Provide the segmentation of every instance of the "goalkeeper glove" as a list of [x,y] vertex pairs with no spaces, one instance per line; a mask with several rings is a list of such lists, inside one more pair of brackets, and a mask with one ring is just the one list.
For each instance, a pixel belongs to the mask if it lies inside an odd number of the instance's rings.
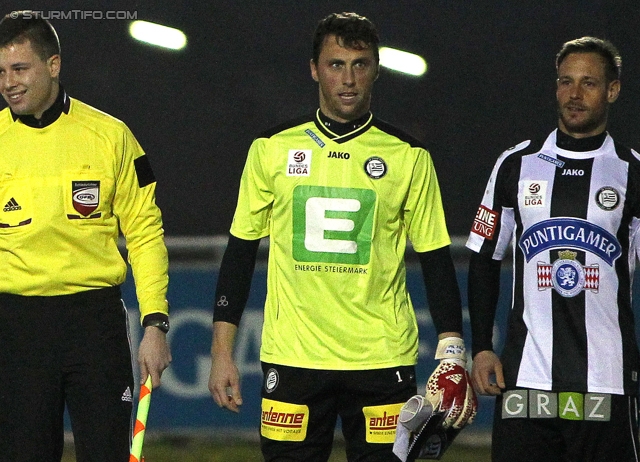
[[463,339],[456,337],[448,337],[439,341],[436,351],[435,359],[439,359],[440,363],[427,382],[425,397],[432,407],[434,413],[444,413],[444,417],[441,425],[445,430],[451,428],[459,430],[473,421],[477,412],[477,398],[473,389],[469,375],[465,368],[466,364],[466,353]]

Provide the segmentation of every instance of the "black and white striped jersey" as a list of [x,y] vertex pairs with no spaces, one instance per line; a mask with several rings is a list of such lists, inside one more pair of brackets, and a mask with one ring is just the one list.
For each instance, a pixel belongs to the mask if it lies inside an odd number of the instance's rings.
[[[501,260],[512,243],[514,259],[513,301],[502,359],[507,387],[521,387],[545,390],[626,394],[637,394],[640,364],[631,303],[631,291],[640,238],[640,154],[617,143],[605,132],[591,150],[579,151],[557,141],[568,136],[555,130],[542,142],[526,141],[504,152],[495,165],[473,224],[467,247],[494,260]],[[495,307],[485,311],[494,314]]]

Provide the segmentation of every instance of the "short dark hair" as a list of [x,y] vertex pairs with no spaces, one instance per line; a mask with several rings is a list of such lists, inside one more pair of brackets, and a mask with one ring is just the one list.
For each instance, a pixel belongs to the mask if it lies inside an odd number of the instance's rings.
[[56,31],[50,23],[35,12],[27,11],[15,11],[4,16],[0,22],[0,48],[3,48],[13,43],[23,43],[29,40],[33,49],[44,62],[52,56],[60,53],[60,44]]
[[564,44],[556,57],[556,70],[569,54],[576,53],[597,53],[605,60],[605,74],[609,82],[620,79],[622,64],[622,59],[619,52],[613,44],[607,40],[589,36],[584,37],[569,41]]
[[379,40],[378,33],[374,24],[367,18],[352,12],[345,12],[330,14],[319,22],[316,28],[313,39],[313,62],[317,63],[326,35],[335,35],[345,47],[359,49],[363,43],[372,48],[374,52],[376,62],[379,63],[379,53],[378,48]]

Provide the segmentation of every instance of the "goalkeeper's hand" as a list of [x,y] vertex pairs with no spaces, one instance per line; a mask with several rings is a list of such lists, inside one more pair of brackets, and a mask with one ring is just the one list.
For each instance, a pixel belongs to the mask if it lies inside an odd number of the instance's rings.
[[427,382],[425,397],[432,405],[434,413],[444,412],[442,428],[446,430],[450,428],[459,430],[472,422],[477,412],[477,398],[473,389],[469,375],[466,370],[466,353],[463,339],[458,337],[447,337],[439,340],[436,352],[435,359],[439,359],[440,363]]

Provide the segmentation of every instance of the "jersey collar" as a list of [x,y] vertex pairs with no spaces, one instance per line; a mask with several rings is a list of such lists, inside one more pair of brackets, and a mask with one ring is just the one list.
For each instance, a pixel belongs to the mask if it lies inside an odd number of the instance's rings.
[[18,119],[27,126],[40,129],[48,126],[55,122],[59,118],[62,113],[68,114],[70,106],[70,100],[63,87],[60,84],[58,95],[52,106],[45,111],[40,119],[36,119],[33,115],[19,115],[11,111],[14,122]]
[[585,152],[598,150],[603,144],[607,136],[607,132],[605,131],[600,134],[594,136],[583,138],[575,138],[565,133],[558,129],[556,137],[556,145],[560,148],[568,151],[581,152]]
[[314,121],[317,128],[326,136],[339,143],[345,142],[352,139],[368,130],[372,126],[373,116],[371,112],[366,113],[365,115],[355,120],[344,123],[338,122],[326,116],[318,109],[316,112],[316,116]]

